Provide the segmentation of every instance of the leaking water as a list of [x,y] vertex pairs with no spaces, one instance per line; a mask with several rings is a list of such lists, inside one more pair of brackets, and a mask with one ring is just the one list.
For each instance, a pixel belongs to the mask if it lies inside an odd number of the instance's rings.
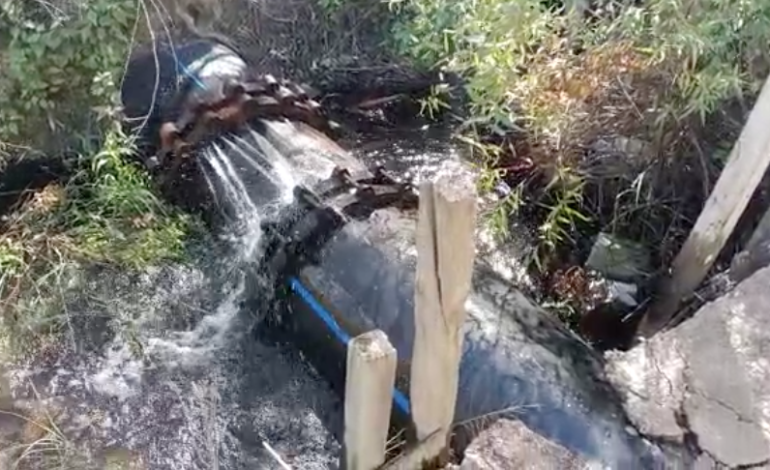
[[[248,269],[258,255],[261,218],[291,200],[291,188],[296,184],[287,162],[260,136],[253,131],[245,136],[222,138],[200,154],[207,182],[223,210],[232,215],[224,240],[207,243],[199,249],[195,264],[163,266],[138,274],[119,273],[103,269],[83,274],[64,315],[72,328],[74,342],[9,370],[13,408],[22,415],[51,412],[68,441],[57,450],[67,451],[76,468],[102,468],[107,449],[122,448],[137,452],[147,469],[268,469],[281,467],[263,446],[265,442],[296,468],[319,469],[334,468],[340,447],[327,429],[338,425],[339,401],[318,376],[293,351],[257,342],[249,332],[255,321],[255,313],[242,310]],[[256,206],[250,195],[255,189],[270,192],[270,204]],[[39,461],[30,468],[45,468]]]
[[[205,181],[229,221],[221,240],[211,240],[198,247],[192,265],[167,265],[133,275],[101,269],[80,275],[64,316],[72,332],[72,342],[46,355],[11,368],[9,375],[14,408],[24,415],[50,410],[67,438],[67,451],[82,460],[74,468],[104,468],[103,460],[115,447],[136,452],[147,469],[263,469],[282,468],[262,445],[266,442],[296,469],[336,468],[340,446],[328,429],[340,429],[341,404],[323,380],[290,349],[261,343],[249,333],[259,313],[241,307],[253,291],[247,281],[259,249],[261,220],[291,201],[293,185],[327,175],[334,164],[323,158],[309,158],[291,162],[263,136],[253,130],[217,140],[199,155]],[[368,165],[384,165],[399,175],[418,180],[432,176],[446,158],[460,158],[444,134],[386,136],[385,146],[355,144],[354,154]],[[312,138],[305,139],[295,134],[286,148],[321,154]],[[270,128],[279,134],[286,131],[277,124]]]
[[[370,167],[381,166],[407,180],[417,183],[435,178],[445,160],[450,159],[459,160],[463,159],[459,146],[452,145],[453,130],[447,127],[424,127],[393,129],[388,134],[372,135],[364,135],[351,143],[355,156]],[[534,252],[536,246],[534,234],[517,220],[509,219],[509,235],[503,240],[494,234],[494,230],[489,226],[482,224],[477,235],[478,256],[482,257],[497,272],[514,285],[526,292],[534,292],[535,286],[528,272],[527,260]],[[492,198],[478,201],[483,220],[491,220],[484,213],[497,205]]]

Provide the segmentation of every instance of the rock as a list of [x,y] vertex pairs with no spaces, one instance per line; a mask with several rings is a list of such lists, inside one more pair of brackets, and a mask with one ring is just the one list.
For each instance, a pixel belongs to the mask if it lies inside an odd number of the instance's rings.
[[521,422],[505,419],[501,419],[480,434],[466,450],[460,470],[513,470],[535,468],[568,470],[575,469],[598,469],[602,468],[600,464],[590,462],[583,458],[531,431]]
[[638,286],[634,284],[616,281],[607,281],[607,289],[608,299],[614,302],[617,302],[628,307],[637,307],[638,303],[636,297],[638,293]]
[[588,289],[590,302],[585,305],[586,312],[580,320],[580,334],[597,349],[602,350],[619,348],[624,349],[630,346],[634,336],[637,323],[631,316],[638,306],[639,284],[645,281],[651,269],[649,252],[643,245],[605,233],[600,233],[596,239],[584,267],[590,280]]
[[725,467],[721,466],[707,455],[702,453],[694,462],[692,466],[693,470],[716,470]]
[[650,143],[634,138],[629,138],[621,136],[599,138],[589,146],[588,156],[581,164],[581,171],[595,180],[602,180],[615,179],[620,177],[626,178],[630,175],[636,176],[640,171],[642,167],[654,157],[654,146]]
[[16,461],[16,452],[12,449],[6,448],[2,448],[0,451],[0,469],[12,469]]
[[586,269],[595,271],[610,280],[631,283],[637,283],[644,280],[651,271],[650,253],[644,246],[636,242],[623,239],[607,233],[600,233],[595,241],[585,265]]
[[[631,420],[643,435],[657,437],[681,443],[683,442],[683,431],[678,423],[676,415],[683,400],[684,388],[682,375],[685,365],[676,340],[671,339],[667,348],[652,352],[648,348],[653,342],[638,346],[625,353],[611,351],[606,353],[608,378],[620,391],[624,399],[624,407]],[[663,366],[654,370],[659,365]]]
[[609,379],[621,391],[629,417],[643,434],[685,443],[686,437],[717,463],[717,467],[753,466],[770,463],[770,335],[767,325],[770,321],[770,268],[765,268],[750,276],[727,295],[702,307],[693,317],[681,324],[624,353],[607,353],[607,371]]

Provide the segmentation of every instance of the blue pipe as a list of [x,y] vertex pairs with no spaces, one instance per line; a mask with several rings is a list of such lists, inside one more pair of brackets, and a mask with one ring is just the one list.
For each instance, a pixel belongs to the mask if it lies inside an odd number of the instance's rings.
[[[332,315],[312,294],[297,278],[293,276],[289,278],[289,286],[293,292],[297,294],[316,316],[320,318],[328,328],[334,338],[347,347],[351,339],[350,335],[341,328]],[[393,399],[395,404],[401,412],[408,416],[410,412],[410,401],[401,391],[394,387],[393,394]]]

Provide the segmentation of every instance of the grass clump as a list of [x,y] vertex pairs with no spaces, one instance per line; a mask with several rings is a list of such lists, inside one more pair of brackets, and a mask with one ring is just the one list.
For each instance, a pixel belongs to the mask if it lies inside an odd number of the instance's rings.
[[147,175],[125,158],[131,146],[118,129],[107,133],[103,146],[97,153],[78,156],[73,163],[76,172],[65,181],[50,183],[5,216],[0,231],[0,306],[6,327],[13,333],[10,337],[29,351],[52,339],[67,326],[69,319],[62,308],[63,297],[79,268],[91,264],[108,264],[129,269],[138,269],[160,261],[184,259],[185,241],[195,225],[190,217],[168,207],[151,192]]
[[69,320],[63,307],[64,294],[77,278],[78,269],[90,264],[108,264],[134,270],[166,260],[183,259],[185,241],[196,229],[195,221],[161,201],[154,193],[149,175],[131,159],[135,151],[132,138],[122,132],[116,106],[119,79],[131,45],[132,28],[139,12],[140,0],[64,0],[57,2],[0,2],[0,35],[4,40],[0,49],[0,97],[5,105],[0,110],[0,142],[5,142],[6,155],[0,155],[0,172],[24,158],[38,158],[43,151],[65,161],[67,172],[36,191],[22,193],[11,211],[0,220],[0,319],[12,344],[11,351],[32,352],[47,344],[67,327]]

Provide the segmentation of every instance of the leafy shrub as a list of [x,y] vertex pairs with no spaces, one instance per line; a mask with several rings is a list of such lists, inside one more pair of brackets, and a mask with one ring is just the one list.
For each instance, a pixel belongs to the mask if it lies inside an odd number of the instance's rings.
[[5,38],[0,73],[0,98],[4,105],[0,110],[0,139],[17,143],[32,144],[38,148],[46,133],[72,135],[93,130],[93,123],[86,111],[100,109],[116,104],[114,98],[114,81],[125,62],[131,40],[131,30],[136,20],[137,0],[71,0],[50,4],[46,2],[32,0],[23,2],[5,1],[0,8],[0,35]]

